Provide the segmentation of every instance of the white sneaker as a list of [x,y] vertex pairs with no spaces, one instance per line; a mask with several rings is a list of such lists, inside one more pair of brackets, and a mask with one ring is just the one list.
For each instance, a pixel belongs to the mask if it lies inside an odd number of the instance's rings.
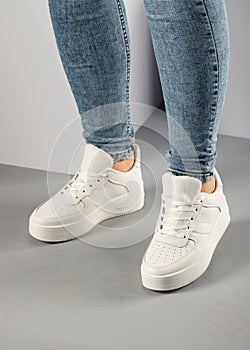
[[154,290],[163,291],[173,290],[184,286],[195,280],[203,274],[209,265],[216,247],[230,222],[230,217],[228,205],[223,191],[221,179],[215,168],[214,171],[216,182],[216,190],[211,194],[200,192],[201,186],[201,181],[196,178],[188,176],[175,176],[169,171],[162,176],[163,189],[161,210],[158,219],[154,236],[144,256],[141,267],[142,281],[144,287]]
[[107,219],[134,212],[142,208],[144,204],[144,188],[141,171],[140,160],[140,150],[138,145],[135,145],[135,162],[133,168],[127,172],[120,172],[112,169],[113,163],[112,157],[104,151],[91,144],[85,145],[83,160],[80,169],[70,182],[50,199],[36,208],[30,217],[29,224],[29,231],[32,236],[39,240],[50,242],[60,242],[70,240],[83,235],[88,232],[99,223]]

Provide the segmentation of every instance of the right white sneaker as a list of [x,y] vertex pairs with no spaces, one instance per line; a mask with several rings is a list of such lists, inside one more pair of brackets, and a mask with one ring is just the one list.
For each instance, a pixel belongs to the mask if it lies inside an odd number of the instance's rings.
[[113,163],[112,157],[104,151],[91,144],[87,144],[84,150],[84,154],[81,168],[69,183],[59,191],[50,199],[35,209],[31,215],[29,221],[29,233],[35,238],[42,241],[51,242],[60,242],[70,240],[81,236],[85,234],[98,224],[107,219],[135,212],[142,208],[144,204],[144,186],[141,172],[140,159],[140,150],[138,145],[135,145],[135,162],[133,167],[127,172],[120,172],[112,169]]
[[141,273],[143,286],[149,289],[160,291],[170,291],[187,285],[201,276],[206,270],[210,263],[217,245],[225,232],[230,222],[230,216],[229,209],[226,198],[224,194],[222,181],[216,169],[214,169],[214,173],[216,181],[216,187],[213,193],[200,192],[202,184],[200,180],[194,177],[186,176],[175,176],[168,170],[162,177],[163,186],[162,203],[154,235],[150,244],[144,255],[141,267]]

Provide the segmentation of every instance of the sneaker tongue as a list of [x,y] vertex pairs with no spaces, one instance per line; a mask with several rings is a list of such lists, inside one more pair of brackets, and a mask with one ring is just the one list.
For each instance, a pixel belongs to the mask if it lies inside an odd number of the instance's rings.
[[183,202],[188,201],[192,201],[198,198],[200,194],[201,186],[201,181],[195,177],[187,176],[178,176],[174,175],[169,171],[164,174],[162,178],[163,188],[163,194],[164,198],[172,199]]
[[113,160],[111,156],[107,153],[101,149],[91,144],[86,144],[84,151],[84,154],[80,170],[80,176],[87,178],[87,176],[94,174],[92,175],[98,174],[113,166]]

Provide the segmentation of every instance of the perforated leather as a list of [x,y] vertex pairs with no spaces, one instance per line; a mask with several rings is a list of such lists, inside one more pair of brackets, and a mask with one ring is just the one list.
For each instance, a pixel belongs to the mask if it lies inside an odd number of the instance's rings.
[[38,210],[38,213],[43,217],[49,218],[60,217],[70,215],[77,213],[79,213],[79,207],[73,205],[69,206],[68,203],[58,199],[58,197],[56,196],[42,205]]
[[168,244],[163,243],[159,242],[156,241],[151,244],[146,257],[146,262],[152,265],[160,267],[158,266],[163,266],[168,265],[190,254],[192,250],[193,250],[195,246],[195,242],[191,240],[189,240],[186,246],[181,248],[175,247]]

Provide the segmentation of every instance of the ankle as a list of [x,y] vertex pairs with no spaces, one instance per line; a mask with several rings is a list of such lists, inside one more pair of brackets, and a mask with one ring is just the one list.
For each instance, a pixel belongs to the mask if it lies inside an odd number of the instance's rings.
[[201,191],[201,192],[212,193],[213,193],[216,187],[216,184],[215,175],[212,179],[202,184]]
[[135,161],[134,157],[134,153],[131,157],[121,161],[117,162],[115,162],[112,168],[113,169],[118,171],[125,172],[129,171],[133,166]]

